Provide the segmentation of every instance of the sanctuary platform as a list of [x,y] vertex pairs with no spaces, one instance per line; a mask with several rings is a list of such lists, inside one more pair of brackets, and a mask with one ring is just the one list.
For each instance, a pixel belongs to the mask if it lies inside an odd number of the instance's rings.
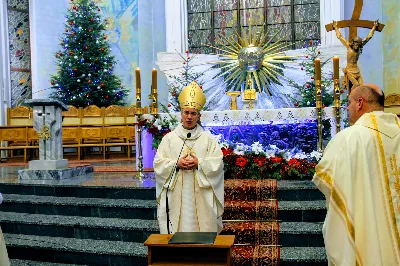
[[[147,265],[147,248],[142,245],[150,234],[160,232],[156,219],[155,182],[151,169],[147,169],[145,178],[137,178],[133,160],[110,161],[80,161],[71,163],[92,164],[94,168],[94,175],[84,178],[77,178],[66,180],[19,180],[16,172],[23,167],[21,163],[0,163],[0,190],[5,200],[0,206],[0,224],[3,231],[12,265]],[[324,197],[310,181],[290,181],[234,179],[227,177],[225,181],[225,197],[224,230],[222,234],[236,234],[237,244],[233,252],[235,265],[294,265],[320,266],[327,264],[321,230],[326,211]]]

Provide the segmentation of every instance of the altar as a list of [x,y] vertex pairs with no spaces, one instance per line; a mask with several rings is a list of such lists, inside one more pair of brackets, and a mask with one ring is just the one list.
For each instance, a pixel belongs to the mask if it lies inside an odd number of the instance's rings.
[[[318,135],[317,130],[317,113],[316,108],[310,107],[306,108],[288,108],[274,109],[240,110],[208,111],[201,112],[201,123],[204,128],[220,138],[231,143],[241,143],[249,146],[258,141],[262,146],[275,145],[280,149],[289,150],[294,149],[308,153],[317,150]],[[334,107],[325,107],[322,112],[322,119],[324,121],[323,137],[325,143],[337,133],[336,124],[336,116]],[[180,122],[180,112],[173,113],[159,113],[160,120],[169,119],[173,116]],[[341,109],[341,129],[343,129],[347,113],[345,109]]]

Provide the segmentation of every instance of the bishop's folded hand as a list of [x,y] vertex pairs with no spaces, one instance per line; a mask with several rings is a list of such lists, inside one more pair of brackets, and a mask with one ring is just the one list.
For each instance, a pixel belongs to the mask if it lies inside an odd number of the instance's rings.
[[195,155],[194,153],[191,153],[189,158],[187,160],[188,165],[186,166],[188,166],[188,170],[190,170],[197,169],[198,167],[198,159]]

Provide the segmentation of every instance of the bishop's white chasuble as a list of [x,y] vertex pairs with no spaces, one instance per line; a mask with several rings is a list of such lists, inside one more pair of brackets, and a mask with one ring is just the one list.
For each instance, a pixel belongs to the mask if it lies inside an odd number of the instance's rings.
[[[223,154],[217,141],[210,133],[203,130],[199,125],[192,130],[186,130],[180,124],[175,130],[167,134],[162,140],[156,154],[154,162],[154,170],[156,177],[156,191],[158,207],[157,214],[161,233],[166,235],[167,231],[166,200],[166,195],[167,187],[169,186],[168,193],[170,225],[170,232],[220,232],[222,229],[222,218],[224,202],[224,191]],[[178,159],[179,152],[184,144],[181,157],[187,154],[195,154],[199,161],[198,168],[193,170],[184,170],[180,169],[175,171],[174,167]],[[190,131],[191,136],[183,143]]]
[[324,238],[329,265],[342,266],[400,266],[400,121],[395,115],[381,112],[372,112],[363,115],[355,124],[336,135],[327,146],[323,158],[317,166],[313,181],[325,195],[328,211],[323,228]]

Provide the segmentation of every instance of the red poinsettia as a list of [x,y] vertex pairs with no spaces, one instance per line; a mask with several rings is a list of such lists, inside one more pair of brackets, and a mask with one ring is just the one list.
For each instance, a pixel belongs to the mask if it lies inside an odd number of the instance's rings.
[[243,157],[238,157],[240,158],[236,158],[236,162],[235,164],[240,167],[242,168],[247,164],[247,160]]
[[282,157],[271,157],[270,159],[272,163],[281,163],[283,159]]
[[153,135],[158,134],[159,131],[158,128],[153,126],[153,127],[148,128],[147,131],[151,134]]
[[138,122],[138,126],[142,127],[145,126],[146,122],[145,118],[144,120],[139,120]]
[[262,167],[267,160],[265,157],[260,157],[262,156],[255,158],[254,161],[258,166]]
[[232,153],[234,151],[230,148],[228,148],[222,147],[221,150],[223,154],[223,156],[226,156]]
[[295,158],[293,158],[288,161],[289,166],[293,167],[297,167],[296,168],[301,166],[301,162],[297,159]]

